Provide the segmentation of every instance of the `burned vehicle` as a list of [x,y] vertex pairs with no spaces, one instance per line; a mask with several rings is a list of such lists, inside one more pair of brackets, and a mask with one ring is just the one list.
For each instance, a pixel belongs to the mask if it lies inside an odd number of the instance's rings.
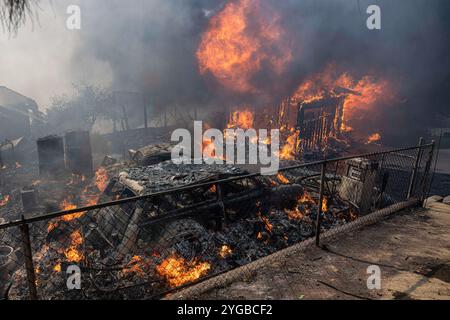
[[[66,215],[50,221],[39,229],[45,239],[37,249],[37,269],[53,269],[52,278],[43,275],[39,277],[41,293],[44,298],[155,298],[205,278],[242,266],[314,236],[319,208],[321,213],[321,229],[328,229],[354,220],[368,202],[373,204],[380,187],[380,174],[378,165],[361,159],[346,163],[339,172],[327,172],[323,198],[321,204],[319,194],[321,174],[319,166],[300,167],[269,176],[249,173],[238,166],[226,165],[190,165],[178,166],[169,161],[147,166],[118,166],[105,182],[105,188],[98,200],[99,206]],[[80,266],[83,272],[83,291],[65,293],[66,269],[73,264]],[[16,274],[16,283],[23,283],[25,276],[22,270]],[[13,287],[13,296],[20,297],[20,285]],[[353,179],[358,168],[362,171],[359,179]]]

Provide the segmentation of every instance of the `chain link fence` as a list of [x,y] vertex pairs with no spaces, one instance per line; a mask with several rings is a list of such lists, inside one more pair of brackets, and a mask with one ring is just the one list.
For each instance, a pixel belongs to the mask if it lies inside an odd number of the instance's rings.
[[100,200],[115,199],[111,202],[0,224],[0,287],[9,299],[158,299],[197,283],[240,267],[257,264],[272,254],[306,241],[319,243],[321,234],[361,218],[371,212],[414,198],[423,200],[429,188],[429,174],[435,144],[421,144],[416,147],[315,162],[281,169],[277,174],[270,176],[251,174],[221,179],[137,197],[133,197],[129,187],[113,179]]

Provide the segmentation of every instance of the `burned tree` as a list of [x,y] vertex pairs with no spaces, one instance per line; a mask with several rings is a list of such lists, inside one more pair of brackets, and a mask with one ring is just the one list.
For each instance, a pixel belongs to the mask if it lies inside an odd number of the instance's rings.
[[34,8],[38,1],[39,0],[2,0],[0,3],[0,22],[5,30],[9,32],[15,32],[19,27],[25,23],[28,17],[32,18],[35,14]]

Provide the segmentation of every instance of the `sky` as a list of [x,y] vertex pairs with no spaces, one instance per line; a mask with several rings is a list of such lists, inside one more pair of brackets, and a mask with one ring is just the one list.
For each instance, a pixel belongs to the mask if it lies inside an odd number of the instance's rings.
[[73,89],[72,84],[88,82],[98,85],[107,86],[112,83],[113,74],[110,64],[91,55],[81,56],[79,54],[83,40],[82,32],[66,29],[66,15],[67,1],[63,0],[52,2],[45,0],[40,3],[38,13],[38,19],[29,20],[15,35],[0,31],[0,84],[10,88],[36,100],[41,109],[45,109],[51,102],[51,97],[58,95],[71,94]]

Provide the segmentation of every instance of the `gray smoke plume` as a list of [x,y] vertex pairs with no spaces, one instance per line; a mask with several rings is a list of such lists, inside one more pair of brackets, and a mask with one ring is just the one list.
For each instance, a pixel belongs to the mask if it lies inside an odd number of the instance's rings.
[[[330,63],[334,63],[342,72],[349,72],[357,78],[366,74],[371,74],[388,79],[396,91],[398,99],[395,105],[382,106],[366,120],[372,130],[382,130],[387,142],[398,144],[413,140],[429,126],[438,126],[443,115],[449,116],[449,72],[450,68],[448,42],[450,34],[450,3],[446,0],[420,0],[400,1],[378,0],[342,0],[328,1],[306,0],[263,0],[267,16],[276,13],[280,15],[279,22],[285,32],[283,39],[288,40],[292,58],[285,72],[280,75],[275,75],[264,68],[254,76],[253,82],[267,93],[263,99],[260,94],[244,95],[224,90],[209,75],[200,75],[196,55],[202,34],[207,28],[209,19],[222,9],[228,1],[188,0],[94,0],[64,1],[58,2],[56,14],[60,14],[66,4],[80,4],[82,11],[82,28],[78,33],[79,42],[72,52],[70,69],[79,77],[80,70],[91,69],[92,60],[104,65],[111,71],[111,85],[113,90],[142,91],[155,107],[162,108],[174,104],[212,108],[243,101],[258,104],[276,103],[283,97],[290,94],[307,77],[322,70]],[[366,29],[366,10],[369,4],[378,4],[382,11],[382,29],[373,31]]]

